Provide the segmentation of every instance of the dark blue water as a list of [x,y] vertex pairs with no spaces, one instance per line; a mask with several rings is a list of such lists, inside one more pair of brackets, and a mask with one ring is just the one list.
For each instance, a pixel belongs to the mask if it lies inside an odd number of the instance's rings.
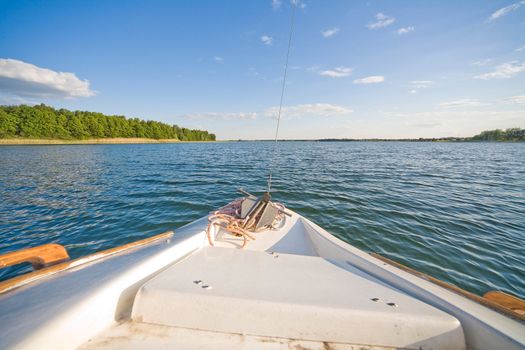
[[[341,143],[285,142],[280,144],[274,172],[274,198],[309,218],[344,240],[366,251],[377,252],[424,272],[479,294],[492,289],[503,290],[525,298],[525,144],[358,142]],[[266,185],[268,158],[273,146],[270,142],[235,142],[127,145],[1,146],[0,151],[0,253],[56,241],[66,247],[73,258],[173,229],[205,215],[211,210],[239,196],[235,190],[241,186],[254,192],[263,191]],[[0,271],[1,280],[30,268],[24,266]]]

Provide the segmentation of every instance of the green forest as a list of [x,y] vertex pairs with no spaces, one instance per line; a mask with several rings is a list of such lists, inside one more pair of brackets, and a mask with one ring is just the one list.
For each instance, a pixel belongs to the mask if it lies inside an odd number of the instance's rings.
[[100,113],[83,111],[71,111],[64,109],[57,109],[41,104],[34,106],[21,105],[15,106],[0,106],[0,138],[19,138],[76,140],[110,138],[138,138],[161,139],[177,139],[181,141],[215,141],[215,135],[206,131],[190,129],[154,121],[147,121],[136,118],[127,118],[123,116],[111,116]]
[[510,129],[502,130],[498,129],[494,130],[484,131],[477,135],[476,135],[469,139],[472,141],[525,141],[525,129],[515,128],[508,128]]

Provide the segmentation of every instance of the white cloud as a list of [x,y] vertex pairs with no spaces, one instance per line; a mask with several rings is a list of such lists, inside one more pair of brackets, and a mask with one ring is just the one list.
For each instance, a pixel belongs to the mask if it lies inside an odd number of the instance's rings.
[[337,78],[350,76],[352,73],[352,68],[344,67],[336,67],[336,68],[329,70],[320,71],[319,74],[323,76],[325,76]]
[[523,46],[522,46],[518,48],[514,51],[519,52],[520,52],[525,50],[525,45]]
[[[271,3],[272,9],[276,10],[282,7],[283,1],[281,0],[272,0]],[[296,5],[298,8],[302,9],[306,8],[306,4],[304,2],[297,0],[290,0],[290,2],[292,5]]]
[[[347,107],[323,103],[314,103],[312,104],[302,104],[290,106],[283,106],[281,113],[282,118],[298,118],[311,116],[322,117],[327,117],[347,115],[353,112],[353,110]],[[180,117],[192,120],[220,120],[227,121],[254,120],[260,117],[276,119],[278,115],[278,106],[268,108],[260,112],[215,112],[199,113],[182,115]]]
[[397,30],[397,34],[401,35],[406,34],[410,32],[412,32],[416,29],[412,26],[407,27],[400,28]]
[[266,35],[262,35],[260,38],[262,42],[266,45],[272,45],[273,41],[273,38],[270,36]]
[[521,104],[525,104],[525,95],[516,95],[518,96],[513,96],[505,98],[488,101],[483,102],[483,103],[476,99],[462,99],[453,101],[443,102],[439,106],[443,108],[462,108],[469,107],[492,106],[502,105]]
[[90,84],[88,80],[80,80],[74,73],[62,72],[58,72],[21,61],[13,59],[0,59],[0,90],[10,95],[34,98],[64,98],[87,97],[94,96],[95,92],[90,89]]
[[508,79],[512,77],[517,74],[525,71],[525,62],[511,61],[512,62],[505,63],[497,66],[493,72],[491,72],[475,76],[473,77],[476,79],[490,80],[491,79]]
[[385,79],[384,76],[371,76],[363,78],[354,80],[353,83],[356,84],[371,84],[384,82]]
[[369,23],[367,26],[370,29],[378,29],[386,27],[390,25],[395,22],[395,18],[387,16],[382,13],[378,13],[375,17],[376,18],[376,22]]
[[290,0],[291,4],[296,6],[301,9],[305,9],[306,8],[306,4],[303,1],[299,0]]
[[519,96],[514,96],[510,97],[500,100],[501,103],[508,104],[525,104],[525,95],[517,95]]
[[255,120],[258,114],[254,112],[209,112],[205,113],[185,114],[180,117],[193,120],[228,120],[226,121],[235,120]]
[[524,1],[520,1],[505,7],[501,8],[496,11],[492,13],[488,20],[492,21],[499,18],[504,16],[511,12],[512,12],[518,9],[523,5],[525,4],[525,0]]
[[224,61],[224,59],[222,57],[218,56],[214,56],[214,60],[219,63],[223,63]]
[[484,66],[492,62],[493,60],[489,58],[485,59],[483,59],[472,62],[473,65],[480,66]]
[[[353,110],[343,106],[321,103],[316,103],[314,104],[302,104],[291,106],[286,106],[282,108],[281,116],[287,118],[294,118],[308,116],[316,116],[323,117],[338,116],[347,115],[353,112]],[[278,114],[278,107],[272,107],[267,109],[261,113],[264,117],[276,118]]]
[[460,99],[462,100],[458,100],[446,102],[441,103],[439,106],[443,108],[454,108],[475,107],[483,105],[477,100],[473,99],[472,99]]
[[332,37],[340,31],[340,29],[336,27],[333,27],[335,28],[324,30],[326,31],[321,31],[322,36],[326,38]]
[[414,94],[415,94],[420,90],[418,89],[423,89],[431,87],[433,85],[433,81],[427,80],[418,80],[414,81],[411,81],[410,84],[410,88],[409,93]]
[[427,88],[433,85],[433,81],[427,80],[417,80],[415,81],[411,81],[411,84],[412,88],[418,89]]

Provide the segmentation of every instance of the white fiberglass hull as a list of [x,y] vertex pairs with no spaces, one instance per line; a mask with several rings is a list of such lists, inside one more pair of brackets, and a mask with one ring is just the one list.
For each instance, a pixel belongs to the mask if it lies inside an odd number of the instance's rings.
[[525,349],[525,325],[453,292],[381,261],[333,236],[312,222],[293,212],[278,230],[257,233],[244,249],[238,249],[243,241],[237,237],[219,234],[211,247],[205,233],[207,218],[200,219],[156,241],[109,255],[79,259],[63,270],[41,274],[30,280],[23,281],[0,295],[0,348],[26,349],[41,348],[59,349],[90,348],[169,348],[194,349],[205,348],[246,349],[261,348],[352,349],[358,346],[366,348],[499,349]]

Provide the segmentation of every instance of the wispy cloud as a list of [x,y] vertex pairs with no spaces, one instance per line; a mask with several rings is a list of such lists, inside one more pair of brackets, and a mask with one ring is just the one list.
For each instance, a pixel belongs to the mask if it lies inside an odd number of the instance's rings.
[[254,77],[258,79],[265,80],[266,80],[266,77],[262,74],[255,68],[253,67],[249,67],[248,71],[246,72],[246,76],[250,77]]
[[90,84],[88,80],[81,80],[73,73],[63,72],[59,72],[44,68],[39,67],[35,65],[14,59],[0,59],[0,90],[10,95],[33,98],[48,98],[52,99],[63,98],[88,97],[93,96],[97,93],[90,89]]
[[[337,105],[322,103],[316,103],[312,104],[302,104],[291,106],[287,106],[282,108],[281,116],[288,118],[295,118],[309,116],[327,117],[347,115],[353,113],[353,110],[347,107]],[[278,107],[272,107],[267,109],[261,113],[264,117],[276,118],[278,114]]]
[[262,35],[260,38],[262,42],[266,45],[272,45],[273,41],[273,38],[270,36],[266,35]]
[[517,74],[525,71],[525,62],[512,61],[497,66],[494,71],[487,73],[479,75],[474,76],[475,79],[489,80],[492,79],[508,79],[512,77]]
[[443,108],[455,108],[474,107],[481,106],[482,104],[478,100],[472,99],[459,99],[461,100],[450,101],[441,103],[439,106]]
[[427,80],[415,80],[417,81],[412,81],[410,82],[412,87],[418,89],[427,88],[433,85],[433,81]]
[[395,18],[386,15],[382,13],[379,13],[375,15],[376,21],[370,23],[366,26],[370,29],[378,29],[386,27],[394,23],[395,22]]
[[282,5],[282,1],[280,0],[272,0],[271,4],[273,9],[275,10],[280,8]]
[[492,59],[488,58],[487,59],[483,59],[475,61],[472,62],[473,65],[479,66],[483,66],[487,65],[493,61]]
[[332,37],[340,31],[340,29],[336,27],[322,31],[321,32],[322,36],[326,38]]
[[410,84],[410,88],[409,93],[414,94],[415,94],[420,90],[418,89],[423,89],[431,87],[434,84],[433,81],[427,80],[418,80],[414,81],[411,81]]
[[219,63],[223,63],[224,61],[223,57],[218,56],[214,56],[214,60]]
[[514,96],[502,99],[502,100],[499,101],[504,104],[525,104],[525,95],[517,95],[519,96]]
[[303,1],[299,0],[290,0],[291,4],[297,6],[297,8],[304,9],[306,8],[306,4]]
[[187,119],[196,120],[224,120],[228,121],[235,120],[255,120],[257,117],[257,113],[253,112],[207,112],[205,113],[197,113],[181,115],[180,117]]
[[491,106],[505,105],[520,104],[525,104],[525,95],[516,95],[518,96],[513,96],[505,98],[491,100],[482,102],[477,99],[463,99],[451,101],[443,102],[439,106],[443,108],[463,108],[468,107]]
[[[324,103],[314,103],[310,104],[301,104],[283,107],[280,115],[284,118],[319,117],[327,117],[342,116],[352,114],[353,110],[347,107],[343,106]],[[221,120],[225,121],[254,120],[260,117],[277,119],[279,107],[275,106],[264,109],[259,112],[215,112],[199,113],[182,115],[180,117],[193,120]]]
[[325,76],[331,77],[335,78],[346,77],[350,76],[352,73],[352,68],[346,67],[336,67],[336,68],[329,70],[324,70],[319,72],[320,75]]
[[525,4],[525,0],[523,0],[499,9],[492,13],[490,17],[489,16],[488,21],[492,21],[500,18],[514,11],[518,10],[521,6]]
[[525,45],[523,46],[522,46],[518,48],[514,51],[519,52],[520,52],[525,50]]
[[353,83],[356,84],[371,84],[380,83],[384,82],[385,79],[384,76],[370,76],[363,78],[354,80]]
[[409,27],[404,27],[400,28],[397,30],[397,34],[401,35],[409,33],[414,31],[416,29],[412,26],[407,26]]

